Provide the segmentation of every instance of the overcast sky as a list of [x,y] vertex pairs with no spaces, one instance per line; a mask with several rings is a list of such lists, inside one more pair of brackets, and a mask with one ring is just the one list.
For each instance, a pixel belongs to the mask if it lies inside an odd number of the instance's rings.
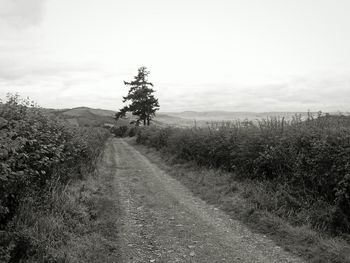
[[0,98],[8,92],[17,92],[25,96],[29,96],[43,106],[57,108],[85,106],[117,110],[121,105],[122,96],[128,92],[122,80],[131,80],[140,66],[147,66],[151,72],[150,79],[154,84],[163,111],[197,110],[201,111],[218,110],[241,111],[304,111],[308,110],[337,111],[350,111],[350,0],[148,0],[0,0]]

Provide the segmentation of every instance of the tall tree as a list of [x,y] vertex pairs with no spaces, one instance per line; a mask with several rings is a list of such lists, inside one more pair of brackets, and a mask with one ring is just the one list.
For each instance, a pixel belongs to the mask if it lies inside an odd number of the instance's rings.
[[132,114],[139,117],[138,123],[142,121],[144,125],[150,125],[150,122],[155,115],[155,113],[159,108],[159,104],[158,99],[155,98],[153,94],[155,91],[151,88],[154,85],[150,82],[148,82],[148,76],[150,73],[146,67],[140,67],[137,74],[132,81],[128,82],[124,81],[125,86],[130,86],[130,88],[127,96],[123,97],[123,103],[131,101],[131,104],[125,106],[116,113],[116,120],[125,116],[127,112],[132,112]]

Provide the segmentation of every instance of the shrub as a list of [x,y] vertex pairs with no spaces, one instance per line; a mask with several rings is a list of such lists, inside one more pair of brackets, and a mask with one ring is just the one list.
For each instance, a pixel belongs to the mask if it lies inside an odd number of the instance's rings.
[[[140,129],[136,142],[167,151],[182,159],[195,162],[199,165],[222,169],[233,173],[243,179],[250,179],[271,182],[274,187],[278,188],[282,185],[289,199],[300,205],[290,209],[309,210],[309,215],[305,217],[305,221],[310,220],[313,226],[333,233],[344,232],[350,233],[350,117],[340,116],[319,115],[316,119],[311,116],[304,122],[297,116],[291,121],[287,122],[283,119],[268,119],[254,123],[248,121],[233,123],[214,124],[208,127],[178,128],[166,128],[152,127]],[[315,211],[319,211],[322,217],[317,217]]]
[[96,164],[103,149],[104,143],[109,135],[105,129],[72,127],[51,119],[45,115],[45,110],[39,108],[33,103],[15,96],[9,96],[7,102],[0,105],[0,227],[0,259],[11,257],[11,252],[20,249],[24,254],[32,240],[19,235],[17,231],[11,222],[18,214],[20,208],[27,204],[34,204],[33,209],[50,209],[53,190],[65,185],[69,182],[82,177],[95,169]]
[[139,127],[137,126],[130,126],[127,131],[126,134],[127,132],[127,136],[132,137],[136,136],[138,132]]
[[123,126],[113,127],[112,126],[111,132],[117,137],[125,137],[128,130],[128,126],[124,125]]

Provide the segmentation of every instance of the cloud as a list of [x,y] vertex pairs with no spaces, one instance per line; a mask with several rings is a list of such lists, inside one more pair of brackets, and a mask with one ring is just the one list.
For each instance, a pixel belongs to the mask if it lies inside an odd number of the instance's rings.
[[348,100],[350,96],[350,72],[344,72],[340,74],[308,75],[301,78],[290,79],[284,82],[264,85],[242,85],[222,83],[198,85],[187,84],[170,85],[162,84],[157,86],[158,94],[161,105],[163,111],[180,110],[187,110],[208,111],[215,110],[268,112],[271,111],[306,111],[309,109],[315,111],[321,110],[326,112],[337,111],[349,111]]
[[[316,35],[311,39],[295,33],[290,39],[285,34],[285,24],[273,23],[272,31],[262,23],[261,28],[266,30],[267,35],[262,37],[260,42],[254,41],[261,36],[256,33],[254,20],[252,24],[243,25],[237,21],[245,21],[245,15],[232,16],[231,12],[220,13],[220,19],[210,19],[211,28],[206,28],[207,24],[199,25],[201,21],[208,22],[206,18],[196,16],[200,13],[197,9],[189,10],[191,21],[198,17],[198,24],[193,24],[199,31],[193,35],[193,29],[185,20],[180,23],[175,16],[168,17],[173,11],[166,6],[153,6],[162,9],[167,17],[149,16],[143,21],[143,9],[129,11],[140,12],[141,21],[129,17],[122,1],[80,1],[59,0],[55,1],[41,0],[0,0],[0,95],[5,92],[19,92],[30,96],[43,106],[55,107],[88,106],[115,109],[121,106],[122,96],[126,96],[127,88],[123,84],[123,80],[130,80],[137,71],[135,67],[144,63],[149,67],[152,73],[149,79],[155,84],[156,96],[160,102],[162,111],[183,110],[278,111],[291,111],[349,109],[348,102],[350,95],[350,72],[337,76],[326,74],[312,77],[308,74],[322,70],[342,68],[350,69],[347,55],[348,37],[345,25],[347,20],[341,23],[335,19],[335,23],[339,23],[339,35],[327,34],[310,27]],[[140,40],[144,40],[144,36],[148,36],[143,50],[137,46]],[[292,26],[290,32],[298,32],[299,27]],[[304,76],[297,79],[286,79],[290,76]],[[313,43],[321,43],[316,49]],[[272,47],[276,47],[276,53],[271,51]],[[332,42],[343,43],[332,46]],[[292,41],[284,44],[283,39]],[[323,29],[323,23],[316,23]],[[282,41],[275,41],[275,35]],[[308,11],[304,18],[309,18]],[[143,27],[137,26],[142,22]],[[135,34],[136,28],[140,33]]]
[[127,91],[123,85],[123,80],[126,74],[122,71],[112,72],[102,66],[91,63],[80,63],[64,62],[60,63],[42,59],[42,60],[25,61],[21,60],[17,61],[13,61],[9,60],[5,61],[0,60],[0,97],[4,97],[8,93],[18,93],[24,97],[28,96],[42,106],[52,108],[62,108],[75,107],[83,105],[92,107],[116,109],[121,107],[121,98]]
[[13,26],[20,28],[29,26],[33,25],[37,25],[41,22],[43,15],[44,4],[44,0],[0,0],[0,22]]
[[48,77],[59,77],[67,75],[74,75],[79,78],[79,74],[85,73],[91,76],[101,71],[99,68],[91,64],[78,63],[74,64],[68,64],[53,62],[46,60],[37,60],[29,61],[19,60],[17,61],[8,59],[0,60],[0,79],[5,80],[11,81],[22,80],[30,78],[34,78],[44,79]]

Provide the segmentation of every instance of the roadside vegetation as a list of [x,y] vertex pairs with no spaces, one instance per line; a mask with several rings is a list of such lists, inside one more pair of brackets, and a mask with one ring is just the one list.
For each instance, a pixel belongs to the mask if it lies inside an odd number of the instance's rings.
[[115,126],[110,129],[111,133],[115,136],[118,137],[133,137],[137,135],[139,128],[140,130],[139,126],[129,125],[123,125],[119,126]]
[[[214,124],[205,128],[198,127],[186,128],[168,128],[150,127],[140,129],[137,136],[137,143],[156,148],[175,163],[174,174],[181,180],[188,183],[190,188],[205,197],[211,196],[210,201],[223,207],[223,209],[251,225],[256,230],[273,236],[275,240],[286,248],[314,262],[349,262],[350,250],[350,118],[343,116],[320,116],[314,117],[309,115],[308,119],[303,121],[297,116],[288,122],[283,119],[270,119],[257,122],[244,121],[244,122]],[[189,169],[176,166],[179,163],[191,164]]]
[[51,119],[34,103],[27,100],[23,100],[16,95],[9,95],[7,101],[0,104],[0,262],[82,262],[82,256],[88,256],[87,252],[79,254],[87,240],[81,240],[78,246],[75,241],[84,236],[93,217],[94,201],[90,198],[97,190],[92,187],[97,163],[100,158],[105,143],[110,134],[106,129],[98,128],[85,128],[73,127],[59,121]]

